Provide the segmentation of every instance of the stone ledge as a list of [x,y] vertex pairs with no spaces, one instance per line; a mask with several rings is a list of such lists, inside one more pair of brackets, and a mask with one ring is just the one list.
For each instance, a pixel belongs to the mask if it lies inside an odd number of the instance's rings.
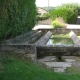
[[47,41],[48,41],[52,34],[49,30],[44,36],[43,36],[35,43],[34,44],[39,46],[42,45],[46,45]]
[[36,52],[35,45],[31,45],[27,44],[29,45],[0,45],[0,54],[5,54],[3,53],[7,54],[11,54],[12,56],[12,54],[16,55],[16,54],[28,57],[33,61],[36,61]]
[[21,44],[23,45],[28,44],[32,41],[34,41],[42,35],[42,32],[35,30],[36,31],[31,31],[27,33],[16,37],[5,41],[2,43],[0,44],[6,44],[4,45],[8,44],[6,45],[12,45],[12,44],[16,45]]

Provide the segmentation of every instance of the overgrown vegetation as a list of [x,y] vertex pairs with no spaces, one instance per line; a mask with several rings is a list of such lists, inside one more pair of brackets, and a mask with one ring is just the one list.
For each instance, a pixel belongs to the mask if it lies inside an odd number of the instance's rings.
[[[79,73],[75,74],[70,74],[60,73],[56,73],[50,70],[45,69],[42,67],[39,66],[41,65],[37,65],[31,62],[25,61],[20,60],[22,59],[17,59],[13,57],[4,58],[0,57],[0,64],[3,64],[1,65],[0,66],[0,80],[80,80],[80,74]],[[2,65],[2,70],[1,68]]]
[[78,14],[79,14],[80,10],[80,6],[78,4],[74,3],[70,4],[64,4],[61,6],[56,7],[56,9],[50,12],[51,19],[54,20],[56,19],[54,18],[61,17],[62,17],[66,23],[73,24],[76,22]]
[[8,38],[16,36],[24,33],[32,29],[32,27],[34,27],[36,19],[36,9],[35,0],[30,0],[32,1],[28,0],[0,0],[0,40],[6,38]]

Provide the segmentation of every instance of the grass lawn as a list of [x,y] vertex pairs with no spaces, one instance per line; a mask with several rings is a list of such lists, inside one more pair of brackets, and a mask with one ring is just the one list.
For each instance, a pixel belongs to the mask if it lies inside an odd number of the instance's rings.
[[80,80],[80,74],[70,74],[60,73],[56,73],[50,70],[45,69],[39,65],[35,64],[31,62],[25,61],[20,60],[22,59],[18,59],[11,57],[7,58],[0,58],[0,80]]

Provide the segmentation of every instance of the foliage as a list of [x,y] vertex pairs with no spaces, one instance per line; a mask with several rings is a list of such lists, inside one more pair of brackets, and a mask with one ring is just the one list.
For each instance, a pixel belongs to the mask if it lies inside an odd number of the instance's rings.
[[75,14],[73,10],[69,9],[57,9],[55,10],[50,12],[51,19],[54,20],[56,19],[54,18],[61,17],[62,17],[65,22],[71,24],[75,23],[77,19],[78,14],[77,16],[76,12]]
[[56,9],[60,9],[58,8],[62,9],[60,8],[65,9],[69,9],[73,10],[77,15],[79,10],[79,5],[76,3],[66,3],[68,4],[63,4],[60,6],[56,7]]
[[74,3],[70,4],[64,4],[61,6],[56,7],[56,9],[55,10],[50,12],[50,17],[51,15],[52,20],[55,20],[56,17],[62,17],[66,23],[73,24],[76,22],[79,11],[80,8],[79,7],[76,3],[72,4]]
[[56,20],[54,20],[51,24],[53,28],[64,28],[65,26],[65,24],[60,22]]
[[50,18],[49,13],[44,13],[44,14],[40,16],[41,15],[37,15],[37,21],[40,20],[45,20],[49,18],[49,16]]
[[12,57],[4,59],[6,58],[3,58],[3,60],[1,56],[0,59],[0,63],[2,63],[3,68],[1,72],[0,70],[0,79],[3,80],[80,80],[80,74],[79,73],[75,74],[70,74],[60,73],[56,73],[52,71],[42,68],[44,67],[39,67],[41,66],[37,64],[37,65],[31,62],[25,61],[19,60],[21,59],[16,59]]
[[0,0],[0,39],[12,37],[22,34],[26,32],[27,32],[27,31],[32,29],[33,26],[34,28],[36,17],[36,11],[35,0],[29,1],[31,0]]

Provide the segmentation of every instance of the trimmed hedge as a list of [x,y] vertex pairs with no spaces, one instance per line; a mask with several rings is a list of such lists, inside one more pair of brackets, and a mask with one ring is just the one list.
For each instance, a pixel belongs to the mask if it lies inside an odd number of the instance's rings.
[[12,37],[25,33],[33,28],[36,22],[36,9],[35,0],[30,0],[32,1],[28,0],[0,0],[0,39],[8,38]]
[[64,4],[61,6],[56,7],[56,9],[55,10],[50,12],[50,17],[51,15],[52,20],[55,20],[55,18],[60,17],[62,17],[66,23],[73,24],[76,22],[79,11],[79,7],[76,3],[72,4],[74,3],[70,4]]

